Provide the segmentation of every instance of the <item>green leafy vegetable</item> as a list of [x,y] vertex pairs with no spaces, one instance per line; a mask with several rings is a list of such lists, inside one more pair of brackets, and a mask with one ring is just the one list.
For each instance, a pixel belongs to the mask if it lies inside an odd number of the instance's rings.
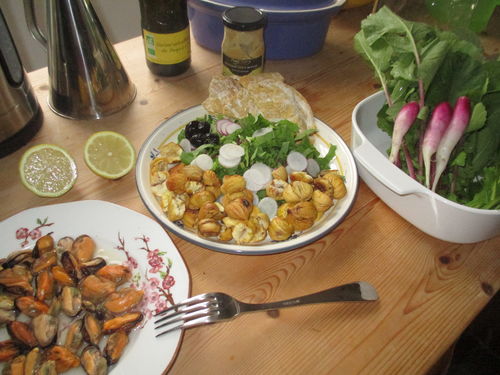
[[[406,103],[413,101],[419,102],[421,109],[415,122],[403,139],[410,155],[408,161],[415,167],[417,180],[423,182],[423,168],[421,150],[421,141],[429,120],[429,115],[439,103],[447,102],[454,106],[459,97],[465,96],[470,99],[473,110],[467,129],[451,154],[448,164],[437,187],[437,192],[443,196],[459,203],[481,208],[498,208],[498,190],[500,150],[500,61],[485,61],[481,47],[469,41],[461,39],[452,32],[440,30],[424,23],[411,22],[401,18],[385,6],[361,22],[361,29],[354,38],[354,47],[372,66],[386,96],[386,103],[377,114],[377,125],[392,137],[395,117]],[[402,163],[400,167],[408,173],[406,163]],[[406,158],[405,152],[401,151],[401,160]]]

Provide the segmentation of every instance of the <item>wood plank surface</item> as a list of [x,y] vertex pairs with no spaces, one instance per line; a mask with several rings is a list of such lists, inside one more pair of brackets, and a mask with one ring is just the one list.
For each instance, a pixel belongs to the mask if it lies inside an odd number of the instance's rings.
[[[211,291],[223,291],[243,301],[256,303],[289,298],[351,281],[364,280],[374,284],[381,299],[375,303],[326,304],[244,315],[233,321],[186,331],[169,374],[425,374],[500,288],[500,238],[475,244],[461,245],[440,241],[421,232],[395,213],[361,181],[357,200],[351,212],[342,224],[326,236],[310,245],[286,253],[262,256],[229,255],[200,248],[169,233],[186,262],[191,278],[193,295]],[[29,145],[0,161],[0,221],[29,207],[87,199],[98,199],[117,203],[151,217],[138,196],[133,172],[120,180],[110,181],[93,175],[83,161],[83,144],[88,136],[97,130],[115,130],[127,136],[138,150],[146,138],[158,124],[179,110],[201,103],[207,97],[210,78],[221,70],[220,55],[192,44],[192,66],[186,74],[172,78],[154,77],[146,67],[141,39],[137,38],[115,45],[121,60],[137,89],[137,97],[129,107],[114,115],[98,121],[72,121],[57,116],[47,107],[48,83],[46,68],[30,73],[29,79],[43,108],[44,122],[42,129]],[[352,49],[352,39],[370,8],[363,7],[340,13],[332,22],[323,51],[309,58],[287,61],[267,61],[266,70],[279,72],[307,98],[317,117],[330,125],[350,144],[352,111],[356,103],[379,89],[371,70]],[[35,196],[22,186],[17,171],[19,159],[28,146],[40,143],[54,143],[67,148],[77,161],[79,176],[73,189],[61,198],[46,199]]]

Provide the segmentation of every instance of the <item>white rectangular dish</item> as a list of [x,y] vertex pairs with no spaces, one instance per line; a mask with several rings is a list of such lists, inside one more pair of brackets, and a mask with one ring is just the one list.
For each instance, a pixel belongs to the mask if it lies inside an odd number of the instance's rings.
[[352,133],[351,148],[357,164],[360,176],[364,181],[385,203],[406,220],[427,234],[442,240],[457,243],[473,243],[492,238],[500,234],[500,210],[487,210],[468,207],[451,201],[433,192],[414,180],[388,160],[387,153],[391,143],[390,137],[377,127],[377,113],[386,101],[383,93],[379,92],[366,98],[356,105],[352,115]]

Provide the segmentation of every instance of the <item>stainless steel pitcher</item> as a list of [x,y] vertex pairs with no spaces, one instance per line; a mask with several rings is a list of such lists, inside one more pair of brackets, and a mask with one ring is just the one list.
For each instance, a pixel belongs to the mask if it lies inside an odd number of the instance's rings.
[[121,62],[107,36],[89,0],[45,0],[46,10],[46,38],[36,22],[34,0],[24,0],[25,15],[28,27],[33,36],[37,40],[46,48],[48,56],[48,68],[50,84],[49,106],[56,113],[64,117],[75,119],[98,119],[116,112],[124,108],[134,100],[136,92],[135,86],[130,81]]

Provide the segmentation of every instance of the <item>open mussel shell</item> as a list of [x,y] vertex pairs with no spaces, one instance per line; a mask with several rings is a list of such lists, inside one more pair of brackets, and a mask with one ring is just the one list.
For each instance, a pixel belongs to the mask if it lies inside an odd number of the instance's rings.
[[0,343],[0,362],[7,362],[11,360],[20,354],[21,354],[22,350],[22,346],[18,343],[13,340],[6,340],[1,342]]
[[80,290],[78,288],[69,286],[65,286],[62,290],[60,297],[62,311],[68,316],[72,317],[77,315],[81,311],[82,305],[82,298]]
[[55,341],[57,335],[58,329],[58,325],[59,321],[57,317],[47,314],[42,314],[32,319],[33,332],[38,342],[41,347],[47,347]]
[[7,330],[12,339],[18,342],[25,347],[32,348],[37,346],[38,342],[30,326],[26,323],[18,321],[12,321],[7,326]]
[[121,357],[129,341],[128,335],[125,330],[118,330],[110,335],[107,342],[104,350],[105,356],[109,365],[115,364]]
[[108,372],[108,364],[106,359],[102,354],[98,347],[93,345],[88,345],[82,352],[80,358],[82,366],[88,375],[106,375]]
[[24,366],[24,375],[34,375],[38,374],[42,358],[42,354],[40,348],[36,347],[35,346],[26,356],[26,360]]

